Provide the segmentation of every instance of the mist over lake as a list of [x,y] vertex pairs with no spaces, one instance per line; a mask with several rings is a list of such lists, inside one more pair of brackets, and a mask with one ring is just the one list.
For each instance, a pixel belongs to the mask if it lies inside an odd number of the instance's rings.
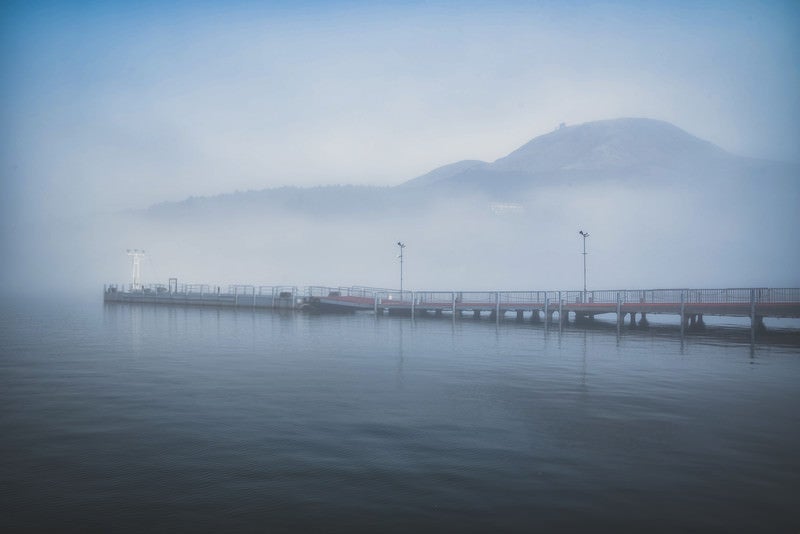
[[[796,180],[797,166],[734,156],[665,122],[625,118],[562,128],[538,138],[492,164],[477,162],[443,168],[393,187],[345,186],[267,189],[157,204],[146,210],[86,217],[19,228],[34,235],[19,244],[17,277],[29,286],[43,284],[88,291],[99,282],[124,282],[128,257],[120,253],[126,243],[147,243],[148,257],[142,268],[149,281],[164,283],[169,276],[193,283],[276,285],[361,285],[395,287],[397,274],[394,242],[399,238],[408,243],[408,282],[419,289],[576,289],[581,283],[579,228],[591,228],[591,285],[595,288],[797,286],[798,247],[781,235],[799,223],[800,182]],[[61,256],[61,269],[55,272],[46,258],[53,253]]]

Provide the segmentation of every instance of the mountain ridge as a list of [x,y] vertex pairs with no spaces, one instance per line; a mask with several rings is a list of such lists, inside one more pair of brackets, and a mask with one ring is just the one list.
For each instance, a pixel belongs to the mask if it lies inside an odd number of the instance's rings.
[[474,195],[498,199],[515,198],[535,192],[540,186],[615,183],[631,186],[643,184],[722,183],[736,178],[795,177],[800,166],[737,156],[668,122],[645,118],[617,118],[560,127],[552,132],[535,137],[508,154],[493,161],[463,160],[441,166],[395,186],[355,186],[281,187],[207,197],[193,197],[180,202],[161,203],[150,207],[150,213],[181,212],[238,206],[251,211],[259,209],[270,210],[281,208],[308,212],[377,213],[394,211],[399,205],[421,208],[432,199]]
[[[505,189],[517,189],[550,181],[579,182],[590,178],[627,181],[670,173],[689,174],[700,168],[719,170],[723,168],[746,165],[746,159],[729,153],[717,145],[697,137],[668,122],[645,118],[619,118],[588,122],[571,126],[562,126],[552,132],[535,137],[515,150],[493,162],[473,165],[453,173],[446,173],[454,164],[443,166],[400,185],[426,185],[466,187],[481,189],[501,187]],[[441,173],[447,175],[434,181],[428,177],[437,176]]]

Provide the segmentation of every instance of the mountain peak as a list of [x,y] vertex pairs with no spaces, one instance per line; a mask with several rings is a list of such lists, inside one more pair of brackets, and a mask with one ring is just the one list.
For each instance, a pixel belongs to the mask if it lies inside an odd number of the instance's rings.
[[589,122],[578,125],[562,127],[550,133],[535,138],[508,155],[495,161],[491,166],[498,171],[544,172],[582,170],[606,171],[629,169],[683,167],[694,162],[698,158],[717,158],[727,155],[721,148],[696,137],[668,122],[644,118],[621,118]]
[[537,137],[506,156],[490,163],[468,160],[441,167],[403,185],[428,186],[466,186],[487,191],[520,190],[544,183],[570,182],[607,179],[629,181],[638,181],[656,176],[688,177],[719,169],[737,166],[740,159],[709,142],[696,137],[668,122],[645,118],[618,118],[560,127],[554,131]]

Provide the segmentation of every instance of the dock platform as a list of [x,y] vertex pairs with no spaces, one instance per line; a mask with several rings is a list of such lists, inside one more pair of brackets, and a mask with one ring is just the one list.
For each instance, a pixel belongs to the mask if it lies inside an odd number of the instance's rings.
[[168,305],[293,310],[315,313],[343,313],[366,312],[414,317],[424,315],[450,316],[454,319],[466,317],[480,318],[487,315],[498,322],[509,314],[520,320],[549,323],[592,320],[596,315],[614,314],[618,325],[647,325],[647,315],[660,314],[676,315],[681,318],[681,329],[703,326],[703,316],[749,317],[753,334],[764,328],[763,318],[800,318],[800,288],[652,289],[640,290],[564,291],[404,291],[360,286],[340,287],[309,286],[304,288],[293,286],[230,285],[224,290],[219,286],[192,284],[179,285],[171,282],[167,285],[133,286],[108,285],[104,287],[104,301],[112,303],[144,303]]

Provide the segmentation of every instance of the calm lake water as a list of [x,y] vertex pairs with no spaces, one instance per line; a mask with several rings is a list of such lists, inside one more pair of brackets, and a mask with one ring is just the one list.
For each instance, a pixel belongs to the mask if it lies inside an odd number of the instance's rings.
[[749,331],[718,328],[681,340],[669,326],[622,334],[610,327],[552,329],[507,321],[497,327],[490,321],[353,316],[310,316],[244,311],[102,304],[100,296],[93,300],[4,300],[0,314],[0,454],[1,530],[102,530],[405,531],[413,530],[465,531],[600,530],[655,531],[798,531],[800,527],[800,348],[791,342],[749,347]]

